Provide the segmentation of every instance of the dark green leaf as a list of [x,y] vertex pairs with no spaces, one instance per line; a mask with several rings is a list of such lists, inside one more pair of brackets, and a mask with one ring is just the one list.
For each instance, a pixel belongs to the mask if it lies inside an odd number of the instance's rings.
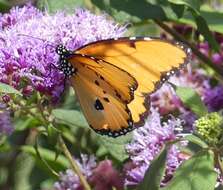
[[197,93],[196,91],[191,88],[187,87],[184,87],[174,86],[176,93],[185,105],[189,108],[198,116],[203,116],[208,113],[208,111],[206,107],[202,101],[200,97]]
[[208,148],[208,145],[198,137],[194,135],[190,134],[192,135],[188,135],[184,137],[185,139],[203,148]]
[[214,189],[216,182],[217,178],[217,174],[214,170],[214,155],[212,151],[201,151],[184,162],[177,170],[173,178],[169,184],[164,188],[161,189],[164,190],[210,190]]
[[70,126],[73,127],[73,126],[76,127],[88,127],[88,124],[85,118],[81,112],[80,111],[72,110],[56,109],[55,108],[52,112],[52,113],[55,117],[59,123],[65,124]]
[[205,19],[209,27],[212,31],[214,31],[218,32],[223,33],[223,27],[222,23],[223,17],[223,12],[212,11],[208,10],[202,10],[201,12],[201,16]]
[[209,43],[215,51],[219,51],[219,46],[210,30],[208,25],[206,21],[202,16],[200,13],[200,11],[201,1],[199,0],[168,0],[169,2],[180,5],[184,5],[189,8],[188,10],[192,15],[196,23],[197,28],[198,30],[204,37]]
[[128,142],[130,142],[131,138],[132,138],[132,134],[130,133],[126,134],[128,135],[118,137],[114,139],[109,137],[101,136],[98,135],[99,139],[99,144],[103,145],[111,155],[115,158],[120,161],[123,161],[127,159],[128,157],[128,155],[126,151],[125,147]]
[[16,160],[16,164],[14,170],[15,171],[14,176],[14,190],[21,190],[25,189],[27,190],[31,190],[33,189],[32,185],[29,180],[31,175],[32,169],[33,168],[35,164],[35,161],[30,155],[23,153],[19,155]]
[[7,180],[8,174],[8,172],[7,167],[0,167],[0,185],[3,184],[5,184]]
[[159,190],[160,188],[160,183],[164,174],[166,162],[167,154],[167,148],[164,147],[161,151],[159,155],[152,161],[150,166],[147,170],[144,177],[143,181],[140,184],[138,188],[138,190]]
[[172,9],[179,19],[180,18],[184,15],[185,6],[171,3],[172,4],[170,4]]
[[195,22],[196,22],[198,31],[200,32],[209,43],[215,51],[218,51],[219,49],[219,45],[216,41],[212,33],[209,28],[205,19],[200,15],[194,14]]
[[7,136],[5,135],[0,135],[0,155],[2,153],[11,151],[11,147],[12,149],[11,145],[7,140]]
[[1,83],[0,81],[0,93],[13,94],[19,95],[22,96],[21,92],[20,92],[14,88],[9,85],[8,85],[4,83]]
[[100,8],[108,11],[108,8],[111,7],[119,11],[122,11],[127,13],[130,15],[135,16],[141,19],[154,19],[165,20],[166,18],[165,12],[163,10],[159,5],[153,4],[148,1],[144,0],[137,1],[135,0],[114,0],[106,1],[96,0],[92,0],[93,3]]
[[6,12],[11,8],[11,4],[10,6],[9,1],[5,0],[0,0],[0,12]]
[[58,136],[59,134],[57,129],[53,127],[54,126],[50,124],[47,128],[48,139],[47,137],[49,144],[54,145],[56,144],[58,140]]
[[22,131],[27,129],[28,128],[34,128],[40,125],[41,124],[36,118],[32,118],[31,117],[22,119],[21,118],[16,120],[14,123],[15,123],[14,125],[15,131]]
[[[70,165],[68,161],[65,157],[61,155],[55,160],[55,156],[56,154],[55,152],[48,149],[42,148],[38,148],[39,152],[40,153],[42,158],[53,168],[58,171],[68,168]],[[27,153],[35,157],[38,162],[39,160],[39,164],[44,168],[45,168],[45,166],[39,159],[35,149],[33,146],[26,145],[21,147],[22,151]]]
[[184,5],[191,8],[196,11],[198,12],[200,10],[201,2],[200,0],[167,0],[170,2],[177,5]]
[[[223,18],[223,14],[222,12],[218,12],[213,10],[207,10],[203,8],[201,8],[201,10],[200,15],[204,18],[208,25],[211,31],[220,32],[218,33],[223,33],[223,27],[222,22]],[[183,18],[177,20],[177,22],[184,24],[186,24],[190,25],[194,27],[196,27],[196,24],[191,14],[187,13],[183,16]]]

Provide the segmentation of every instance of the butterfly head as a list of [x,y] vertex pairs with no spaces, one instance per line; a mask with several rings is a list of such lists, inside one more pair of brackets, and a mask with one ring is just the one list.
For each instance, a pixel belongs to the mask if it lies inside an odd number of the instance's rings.
[[56,53],[61,56],[62,55],[67,53],[68,51],[65,46],[64,46],[61,44],[57,46],[56,49]]

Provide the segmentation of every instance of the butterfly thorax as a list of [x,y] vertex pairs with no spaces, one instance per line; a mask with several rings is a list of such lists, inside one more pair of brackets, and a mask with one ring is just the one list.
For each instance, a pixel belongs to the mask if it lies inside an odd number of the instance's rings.
[[56,49],[56,53],[60,56],[59,57],[58,69],[62,71],[66,77],[70,77],[73,76],[77,72],[76,68],[73,67],[69,61],[68,61],[71,56],[72,54],[73,56],[73,53],[65,48],[63,45],[58,45]]

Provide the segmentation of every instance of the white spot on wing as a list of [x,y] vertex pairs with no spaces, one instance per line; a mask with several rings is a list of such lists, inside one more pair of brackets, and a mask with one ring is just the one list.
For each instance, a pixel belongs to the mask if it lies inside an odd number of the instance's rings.
[[142,39],[147,40],[151,40],[151,38],[149,37],[145,37]]
[[131,37],[128,39],[132,40],[136,40],[136,37]]

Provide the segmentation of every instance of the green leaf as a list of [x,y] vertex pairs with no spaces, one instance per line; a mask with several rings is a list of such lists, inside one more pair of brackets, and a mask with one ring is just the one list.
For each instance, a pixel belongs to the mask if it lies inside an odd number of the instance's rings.
[[176,91],[176,93],[185,105],[193,111],[196,115],[200,117],[205,115],[209,112],[208,111],[206,107],[202,101],[200,97],[197,93],[196,91],[191,88],[187,87],[181,87],[173,85]]
[[184,7],[186,7],[188,12],[192,15],[195,21],[198,31],[202,34],[212,47],[215,51],[219,51],[219,45],[212,34],[206,21],[202,16],[200,12],[201,1],[197,0],[176,0],[178,1],[170,0],[166,1],[152,0],[142,0],[138,1],[132,0],[103,0],[105,1],[97,0],[92,0],[93,3],[100,8],[106,10],[110,14],[115,16],[118,13],[113,10],[120,11],[118,12],[122,11],[133,17],[136,17],[142,20],[154,19],[162,21],[166,21],[168,20],[173,21],[173,20],[178,22],[178,18],[182,16],[184,11]]
[[219,51],[219,45],[215,39],[206,21],[200,13],[200,11],[201,1],[199,0],[167,0],[173,4],[184,5],[189,8],[188,9],[192,15],[196,23],[197,28],[198,30],[204,37],[209,43],[215,51]]
[[[153,4],[148,1],[144,0],[137,1],[135,0],[112,0],[108,1],[104,0],[105,1],[97,0],[92,0],[93,3],[100,8],[105,10],[108,11],[108,8],[112,8],[116,9],[118,11],[122,11],[127,13],[133,16],[135,16],[141,19],[156,19],[165,20],[166,18],[165,12],[163,10],[159,5]],[[110,12],[111,9],[109,9]]]
[[20,118],[16,120],[15,119],[14,125],[15,131],[21,131],[25,130],[29,128],[34,128],[40,125],[41,125],[40,121],[39,121],[35,118],[30,117],[28,118]]
[[10,3],[8,1],[4,0],[0,0],[0,12],[7,12],[11,7]]
[[[49,177],[49,174],[43,170],[37,167],[35,159],[30,155],[23,152],[16,156],[14,163],[13,161],[13,163],[10,177],[13,182],[11,183],[10,184],[10,189],[17,190],[33,190],[42,189],[41,187],[40,189],[40,184]],[[53,178],[50,178],[50,179],[55,181],[57,179]]]
[[159,190],[160,188],[160,183],[164,174],[166,162],[167,154],[167,149],[165,146],[161,151],[159,155],[152,161],[150,166],[147,170],[144,177],[143,181],[140,184],[138,188],[140,190]]
[[59,123],[68,125],[72,127],[74,126],[77,127],[87,127],[89,126],[85,118],[81,112],[80,111],[72,110],[56,109],[55,108],[52,112],[52,113]]
[[167,0],[170,2],[177,5],[186,5],[186,6],[191,8],[196,11],[199,11],[200,10],[201,2],[200,0]]
[[19,95],[22,96],[21,92],[20,92],[14,88],[7,84],[3,83],[0,82],[0,93],[13,94]]
[[122,162],[128,158],[128,155],[125,148],[126,144],[131,141],[132,135],[131,133],[126,134],[128,135],[118,137],[114,139],[115,138],[112,138],[104,136],[99,136],[98,134],[99,140],[99,144],[103,145],[111,155],[119,161]]
[[170,3],[172,9],[177,16],[177,18],[181,18],[184,14],[185,6],[176,4]]
[[[63,155],[59,155],[57,159],[55,161],[55,157],[56,153],[53,151],[48,149],[42,148],[39,147],[38,150],[41,156],[54,170],[59,171],[63,169],[65,169],[69,167],[70,166],[69,162]],[[40,160],[38,156],[34,147],[33,146],[25,145],[21,147],[22,151],[31,155],[35,157],[39,164],[42,168],[46,169],[45,165]]]
[[30,155],[23,153],[22,154],[18,154],[20,155],[16,158],[16,162],[14,170],[15,173],[13,174],[14,176],[14,190],[23,190],[23,189],[27,190],[31,190],[33,189],[32,185],[34,185],[29,181],[31,174],[32,170],[35,165],[35,161]]
[[202,148],[208,148],[208,145],[198,137],[194,135],[190,134],[192,135],[188,135],[183,138],[201,147]]
[[215,32],[223,33],[223,27],[222,23],[223,17],[223,12],[212,11],[208,10],[202,10],[201,12],[201,16],[205,19],[209,27],[212,31],[217,31]]
[[[200,15],[204,18],[208,25],[211,31],[220,32],[218,33],[223,33],[223,27],[222,23],[223,17],[223,13],[213,10],[207,10],[203,8],[201,8],[201,10]],[[190,14],[185,14],[184,17],[178,20],[176,20],[180,23],[184,24],[188,24],[194,27],[196,27],[196,24],[193,18]]]
[[38,3],[38,8],[45,10],[46,9],[50,12],[55,12],[59,10],[65,10],[69,12],[73,12],[74,10],[74,8],[81,7],[85,6],[84,5],[84,0],[65,0],[61,1],[49,0],[39,0]]
[[178,168],[173,178],[168,185],[164,188],[161,189],[164,190],[210,190],[214,189],[216,182],[217,178],[217,174],[214,170],[214,155],[212,151],[202,151],[193,156],[188,160],[184,161],[182,165]]
[[215,51],[219,51],[219,45],[215,39],[207,24],[206,20],[200,15],[194,14],[195,22],[196,22],[198,31],[200,32],[212,47]]

